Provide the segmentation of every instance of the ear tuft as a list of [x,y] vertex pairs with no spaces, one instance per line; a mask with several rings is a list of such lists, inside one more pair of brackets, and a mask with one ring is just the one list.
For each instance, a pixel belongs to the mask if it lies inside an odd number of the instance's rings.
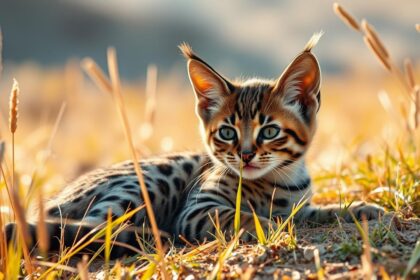
[[314,33],[310,39],[307,43],[304,49],[304,52],[310,52],[317,44],[325,32],[321,31],[317,33]]
[[192,59],[196,56],[193,51],[191,46],[187,43],[186,42],[182,42],[178,47],[182,53],[185,58],[188,59]]

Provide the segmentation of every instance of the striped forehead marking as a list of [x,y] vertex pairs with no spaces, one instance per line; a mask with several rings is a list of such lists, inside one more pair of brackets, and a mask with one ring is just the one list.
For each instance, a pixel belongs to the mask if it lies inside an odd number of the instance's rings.
[[264,91],[265,93],[268,89],[268,85],[258,85],[256,86],[246,86],[240,89],[235,107],[235,111],[240,119],[249,120],[254,119],[257,115],[257,114],[261,109]]

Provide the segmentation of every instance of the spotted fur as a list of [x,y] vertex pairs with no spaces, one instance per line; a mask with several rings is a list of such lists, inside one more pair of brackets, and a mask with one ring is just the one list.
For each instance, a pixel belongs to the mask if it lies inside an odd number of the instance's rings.
[[[175,238],[181,235],[191,242],[214,238],[214,226],[209,216],[214,217],[217,211],[222,231],[229,234],[233,227],[235,204],[241,161],[243,162],[242,185],[241,226],[251,233],[255,230],[250,204],[265,226],[273,222],[269,220],[271,207],[273,218],[290,216],[292,207],[312,195],[311,180],[305,165],[305,155],[316,131],[316,115],[320,106],[321,73],[317,60],[311,51],[318,38],[314,39],[292,62],[277,80],[252,79],[244,81],[231,81],[219,74],[185,44],[180,47],[188,62],[188,72],[196,97],[196,112],[200,120],[200,128],[207,153],[166,156],[140,162],[159,228]],[[57,249],[60,244],[56,237],[64,235],[60,243],[69,246],[89,232],[93,227],[106,221],[108,208],[116,218],[144,203],[132,162],[125,162],[106,169],[99,169],[82,177],[65,188],[61,194],[47,204],[49,218],[61,221],[49,221],[48,228],[52,248]],[[334,221],[344,211],[337,205],[317,207],[307,203],[296,216],[296,220],[322,223]],[[374,219],[383,210],[377,206],[364,203],[353,203],[342,218],[351,222],[350,210],[359,218],[363,215]],[[136,231],[147,219],[143,209],[131,218],[132,229],[119,234],[118,241],[136,246]],[[125,248],[116,248],[116,255],[129,254]],[[30,230],[36,240],[35,225],[31,223]],[[11,225],[8,229],[9,236],[15,227]],[[99,245],[92,245],[90,249],[95,250]],[[63,231],[62,223],[67,224]]]

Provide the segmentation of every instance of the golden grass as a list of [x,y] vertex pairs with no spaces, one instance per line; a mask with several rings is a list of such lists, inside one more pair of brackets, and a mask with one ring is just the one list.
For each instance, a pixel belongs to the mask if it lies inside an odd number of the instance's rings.
[[[372,135],[378,132],[384,117],[383,112],[381,112],[381,108],[375,102],[375,95],[370,96],[365,93],[369,91],[373,91],[372,84],[368,85],[361,84],[360,82],[349,82],[355,86],[362,86],[358,89],[353,87],[348,89],[348,92],[343,92],[343,95],[334,95],[328,93],[334,92],[338,92],[342,87],[343,81],[339,79],[336,80],[332,78],[329,78],[324,86],[326,89],[324,92],[324,105],[320,116],[321,120],[320,121],[323,125],[320,126],[320,133],[316,142],[321,143],[325,142],[324,138],[325,139],[331,139],[323,137],[330,137],[331,133],[329,130],[331,128],[330,124],[331,116],[336,116],[335,123],[345,123],[349,125],[337,127],[337,131],[342,135],[343,139],[346,137],[353,135],[351,134],[347,134],[347,129],[353,132],[359,130],[364,133],[367,133],[363,137],[363,139],[372,139]],[[66,140],[65,136],[68,134],[65,134],[69,122],[83,125],[83,123],[87,121],[81,117],[84,115],[79,116],[78,122],[75,122],[75,119],[71,117],[72,111],[76,109],[70,107],[69,112],[70,116],[66,116],[59,131],[56,129],[48,129],[44,131],[57,131],[57,140],[61,142]],[[94,96],[96,98],[91,98],[87,93],[79,100],[79,104],[85,103],[84,105],[90,109],[94,108],[96,103],[101,104],[101,108],[105,110],[109,110],[114,108],[107,108],[104,104],[101,98]],[[182,106],[177,109],[183,112],[183,115],[179,118],[184,118],[188,120],[192,119],[194,117],[193,113],[186,109],[190,105],[192,110],[193,99],[193,95],[186,95],[185,99],[181,102]],[[162,108],[167,105],[161,103],[157,103],[156,116],[160,120],[159,124],[165,123],[164,130],[167,126],[170,130],[170,120],[174,118],[173,115],[166,115],[166,119],[162,119]],[[366,123],[359,121],[349,121],[350,119],[354,120],[358,118],[364,119],[363,114],[368,108],[371,110],[370,113],[375,112],[374,114],[382,118],[375,119],[374,117],[372,120],[373,122],[364,127],[363,125],[367,125]],[[359,98],[363,97],[366,103],[362,104],[358,107],[353,107],[348,99],[347,97],[350,93],[355,94],[352,96],[359,96],[356,94],[360,94]],[[200,247],[196,251],[193,246],[191,255],[187,251],[184,261],[192,260],[199,254],[208,254],[208,252]],[[25,129],[24,130],[23,134],[31,135],[30,130],[28,130],[28,124],[35,125],[30,119],[25,119],[25,121],[19,123],[19,130]],[[338,114],[335,110],[341,107],[336,104],[343,104],[344,102],[354,108],[345,114]],[[389,90],[389,97],[390,99],[394,98],[393,91],[396,87],[394,83],[386,82],[385,80],[382,84]],[[142,92],[138,88],[134,89],[128,83],[127,88],[127,98],[133,98],[133,99],[138,96],[134,96],[134,92]],[[133,102],[129,102],[126,104],[133,107],[127,107],[127,112],[134,111],[138,111],[138,103]],[[58,263],[61,263],[53,268],[49,273],[44,275],[51,275],[52,272],[61,268],[66,269],[61,265],[65,263],[60,260]],[[173,96],[167,96],[163,95],[160,101],[170,103],[173,101]],[[140,118],[133,114],[132,118],[138,120],[137,124],[138,123],[142,123],[144,116],[140,116]],[[100,119],[103,115],[94,116],[94,118],[99,118],[96,120],[91,120],[92,123],[101,123]],[[320,146],[315,142],[315,152],[321,150],[325,146]],[[171,258],[166,258],[167,262],[171,262],[171,267],[167,268],[172,270],[175,261],[172,261]],[[113,128],[113,134],[118,134],[119,129],[118,125]],[[278,239],[283,241],[276,244],[282,244],[285,236],[283,232]],[[317,155],[321,158],[327,153],[327,154],[331,152],[331,149],[326,152],[321,153]],[[290,220],[286,222],[284,228],[287,232],[287,228],[291,225]],[[327,194],[320,194],[325,203],[327,200]],[[86,136],[82,134],[81,144],[85,144],[87,138],[82,138]],[[152,137],[152,142],[156,142],[157,137],[161,136],[158,134]],[[52,149],[54,153],[58,153],[62,152],[62,149],[58,149],[56,150]],[[112,117],[112,111],[107,111],[104,115],[111,115],[110,118]],[[52,136],[51,137],[47,137],[45,142],[50,143]],[[165,81],[162,81],[160,87],[165,88]],[[18,143],[18,147],[23,147],[25,143]],[[23,170],[24,166],[20,166],[18,173]],[[50,126],[55,127],[58,122],[56,121]],[[316,155],[318,154],[316,152],[311,158],[317,159]],[[159,151],[159,145],[158,147],[154,147],[154,151]],[[78,159],[79,154],[74,153],[75,158]],[[381,164],[374,162],[373,165],[381,166]],[[55,162],[55,156],[51,159],[53,164]],[[174,86],[172,83],[170,86],[166,86],[167,89]],[[190,137],[184,141],[193,141]],[[396,134],[400,133],[399,130],[394,130]],[[155,272],[158,271],[156,267],[152,270]],[[221,252],[226,249],[225,245],[220,248],[224,248]],[[346,158],[343,160],[348,161],[352,159]],[[176,137],[176,135],[172,133],[171,137]],[[62,257],[67,260],[69,258],[66,256]],[[331,140],[327,140],[327,143],[331,143]],[[29,149],[26,153],[32,153]],[[15,259],[16,256],[12,256],[11,259]],[[93,92],[91,88],[86,87],[92,92]],[[59,106],[61,103],[57,105],[57,111]],[[18,160],[18,163],[23,163],[23,162]],[[188,91],[188,89],[186,88],[183,90]],[[358,125],[361,125],[361,127],[357,128]],[[48,191],[48,187],[46,187],[46,191]],[[371,150],[372,153],[376,150]],[[347,117],[349,120],[345,121]],[[73,100],[77,102],[77,99]],[[142,103],[146,103],[143,100]],[[23,105],[26,102],[22,102]],[[81,111],[77,111],[78,114]],[[63,115],[60,112],[59,115]],[[142,143],[139,140],[138,143]],[[63,156],[61,153],[61,159]],[[40,182],[46,182],[41,180]],[[299,239],[297,242],[299,245]],[[189,104],[187,106],[184,104]],[[355,144],[358,145],[359,142]],[[348,149],[352,148],[347,147]],[[40,82],[42,83],[42,79]],[[116,152],[116,150],[112,152]],[[207,243],[203,245],[207,245]],[[362,87],[366,86],[365,88]],[[165,120],[164,122],[161,121]],[[198,135],[197,140],[198,142]]]
[[357,20],[338,3],[334,3],[333,5],[333,9],[336,14],[350,27],[357,31],[360,31],[360,27]]
[[[337,178],[329,187],[333,189],[331,195],[323,185],[314,199],[323,204],[336,200],[339,192],[337,186],[344,189],[340,195],[353,199],[353,187],[362,187],[362,196],[370,198],[403,216],[414,216],[419,213],[416,177],[412,175],[420,170],[416,162],[420,157],[419,150],[412,150],[405,146],[390,146],[384,161],[380,160],[376,141],[394,143],[394,139],[419,139],[395,124],[401,121],[401,113],[398,106],[400,88],[403,80],[408,99],[416,102],[417,127],[420,107],[419,86],[415,79],[416,71],[412,64],[405,63],[404,74],[398,68],[389,53],[379,49],[379,42],[384,45],[375,30],[367,23],[358,25],[358,29],[373,46],[381,57],[389,63],[389,70],[399,84],[386,78],[372,81],[373,75],[356,72],[343,78],[327,77],[324,85],[323,106],[320,115],[320,127],[310,155],[311,162],[322,164],[328,170],[334,170],[332,177]],[[124,139],[107,102],[82,80],[80,70],[74,67],[74,61],[67,66],[64,74],[57,70],[51,72],[30,68],[30,76],[40,72],[40,79],[31,80],[27,75],[16,75],[26,80],[20,84],[27,89],[35,88],[40,94],[30,102],[30,94],[24,94],[21,106],[31,103],[23,112],[18,131],[25,136],[16,139],[17,175],[24,186],[27,177],[31,178],[28,194],[19,193],[10,197],[17,223],[24,223],[26,204],[14,209],[13,200],[34,202],[42,209],[42,200],[63,185],[64,179],[58,175],[71,170],[69,177],[98,165],[105,165],[125,158],[126,150],[118,144]],[[144,92],[143,84],[127,84],[124,88],[124,96],[129,102],[125,103],[122,98],[116,58],[116,53],[107,55],[112,62],[109,68],[113,83],[109,82],[106,76],[93,60],[87,58],[81,63],[98,88],[112,96],[124,125],[125,140],[129,141],[130,153],[135,154],[134,143],[139,147],[144,144],[154,152],[161,152],[160,139],[167,136],[174,140],[176,149],[183,150],[189,147],[201,147],[198,137],[185,137],[185,131],[194,132],[196,127],[193,106],[194,100],[189,87],[177,83],[178,76],[161,78],[157,84],[157,69],[152,66],[148,68],[145,97],[137,95]],[[133,212],[116,221],[109,220],[106,225],[98,226],[98,234],[91,233],[82,241],[64,251],[56,262],[34,261],[22,246],[27,246],[18,235],[17,252],[5,244],[3,225],[11,219],[0,212],[0,260],[0,278],[5,275],[10,279],[17,278],[20,273],[19,263],[22,253],[26,254],[24,265],[33,264],[24,270],[26,275],[35,267],[45,269],[40,278],[48,279],[67,272],[71,275],[79,274],[80,279],[89,279],[88,268],[102,249],[107,257],[113,244],[125,246],[114,242],[116,234],[125,228],[123,223]],[[199,256],[208,256],[216,267],[205,276],[218,278],[222,277],[229,265],[227,261],[234,251],[244,247],[233,240],[228,243],[220,229],[219,217],[216,212],[214,223],[217,230],[217,240],[196,246],[190,243],[183,249],[171,247],[165,258],[163,250],[156,249],[157,255],[146,253],[146,249],[129,248],[148,260],[147,264],[136,262],[137,268],[118,263],[114,265],[106,256],[106,276],[123,275],[139,275],[145,279],[160,272],[183,273],[183,266],[200,267]],[[295,207],[290,217],[278,224],[278,230],[269,228],[266,236],[261,234],[265,230],[254,213],[258,241],[262,244],[270,244],[270,248],[278,246],[299,249],[301,237],[290,221],[305,201]],[[376,265],[375,254],[368,256],[369,251],[375,252],[375,248],[366,249],[372,236],[367,236],[366,223],[362,223],[364,253],[360,256],[365,277],[378,273],[385,279],[389,278],[386,267]],[[77,270],[67,261],[92,242],[96,242],[103,237],[103,248],[89,260],[85,257],[77,266]],[[48,119],[40,125],[32,118],[49,107],[60,109],[54,125]],[[315,269],[319,279],[325,278],[324,257],[315,249],[314,254]],[[376,91],[375,83],[385,88],[382,98],[388,113],[399,117],[385,115],[376,99],[376,95],[367,93]],[[418,260],[420,249],[419,243],[413,251],[406,270],[407,276]],[[7,165],[8,157],[6,152],[2,167],[2,185],[10,181]],[[42,226],[45,217],[41,210],[39,219],[38,232],[40,248],[45,237]],[[149,124],[152,132],[148,137],[142,136],[142,124]],[[69,98],[68,115],[62,120],[64,111],[63,98]],[[87,153],[90,159],[88,166],[79,170],[74,167],[81,166]],[[181,130],[173,125],[175,118],[187,126]],[[336,168],[338,151],[343,154],[343,164]],[[339,17],[356,20],[341,8]],[[136,125],[131,135],[128,119],[132,119]],[[6,195],[0,197],[0,206],[7,206]],[[321,173],[315,172],[317,185],[327,178],[320,179]],[[54,149],[52,142],[56,135],[60,148]],[[52,156],[48,163],[40,150]],[[57,92],[72,92],[65,95],[53,98]],[[407,118],[411,117],[409,109],[406,105]],[[14,170],[15,156],[13,152],[12,166]],[[70,136],[79,136],[77,143]],[[10,188],[0,188],[2,194]],[[174,99],[173,92],[181,92]],[[12,151],[16,148],[13,137]],[[33,173],[33,166],[40,170]],[[25,142],[25,138],[30,138],[32,142]],[[155,99],[159,93],[159,104]],[[48,143],[46,151],[44,147],[44,142]],[[241,231],[234,238],[240,238]],[[155,246],[146,243],[147,248]],[[26,68],[22,66],[15,71]]]
[[414,72],[414,68],[411,60],[407,58],[407,59],[404,60],[404,64],[405,74],[407,82],[412,89],[414,89],[416,86],[415,76]]
[[[363,39],[365,43],[378,60],[390,74],[392,74],[401,84],[404,88],[404,91],[407,95],[408,99],[408,105],[404,105],[402,109],[403,118],[406,122],[406,127],[410,130],[416,130],[419,126],[420,110],[418,105],[420,102],[415,91],[416,83],[414,77],[413,70],[409,59],[406,59],[405,68],[406,78],[395,62],[394,62],[381,38],[372,25],[368,21],[364,19],[361,23],[363,34],[364,34]],[[333,4],[333,9],[340,18],[340,19],[358,31],[360,31],[360,28],[355,28],[349,21],[353,22],[358,25],[357,21],[352,17],[349,14],[343,7],[336,3]]]
[[47,226],[45,221],[46,219],[46,215],[44,207],[43,191],[43,187],[39,187],[38,190],[38,194],[37,198],[38,202],[38,208],[39,214],[37,222],[37,228],[38,246],[40,250],[42,255],[45,256],[47,255],[49,247],[49,235],[47,230]]
[[85,60],[84,65],[89,74],[102,90],[112,94],[120,117],[123,125],[124,131],[129,148],[136,173],[139,181],[142,194],[146,207],[147,212],[155,239],[157,252],[159,256],[159,262],[161,266],[162,277],[169,280],[169,276],[167,275],[164,257],[164,251],[159,231],[148,192],[144,182],[143,175],[137,154],[133,143],[133,139],[129,123],[125,109],[124,101],[121,92],[121,86],[119,77],[116,53],[115,49],[111,48],[107,52],[109,73],[111,80],[111,88],[105,76],[101,70],[93,60]]
[[18,108],[17,106],[18,104],[19,86],[17,81],[15,80],[14,79],[10,96],[9,109],[10,107],[9,114],[9,128],[11,133],[13,134],[15,133],[17,128]]
[[388,60],[381,51],[375,43],[369,37],[365,36],[363,38],[365,43],[369,48],[375,55],[378,60],[379,60],[386,70],[391,71],[391,66]]
[[[16,80],[14,80],[10,96],[9,109],[9,126],[10,132],[12,136],[12,163],[11,186],[7,187],[14,214],[16,218],[17,226],[17,234],[20,240],[15,241],[18,243],[21,243],[24,259],[24,265],[26,270],[28,274],[32,274],[34,270],[31,261],[29,250],[29,246],[34,242],[31,238],[29,233],[28,226],[25,215],[25,210],[20,198],[22,193],[19,188],[16,182],[15,175],[15,146],[14,142],[16,129],[17,129],[18,109],[18,102],[19,88],[18,84]],[[4,175],[3,170],[2,173]]]
[[389,59],[390,56],[388,51],[373,26],[371,25],[364,19],[361,24],[365,34],[372,43],[373,44],[375,49],[379,54],[381,57],[381,59],[385,60]]

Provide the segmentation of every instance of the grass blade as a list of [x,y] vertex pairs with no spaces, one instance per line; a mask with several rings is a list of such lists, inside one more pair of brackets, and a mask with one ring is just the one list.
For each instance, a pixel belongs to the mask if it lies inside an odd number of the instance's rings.
[[229,244],[225,250],[219,255],[219,259],[212,272],[209,276],[208,279],[221,279],[221,273],[223,265],[226,260],[232,253],[241,235],[242,235],[244,231],[242,228],[234,238]]
[[279,238],[281,233],[288,224],[289,222],[307,202],[308,202],[309,198],[307,198],[302,201],[295,207],[293,207],[292,211],[288,218],[282,222],[282,223],[276,230],[270,238],[269,238],[271,242],[272,242]]
[[409,274],[413,267],[417,264],[420,259],[420,238],[417,242],[415,247],[412,253],[409,261],[403,275],[403,279],[407,279],[408,274]]
[[238,186],[237,191],[236,202],[236,206],[234,220],[234,230],[235,236],[239,233],[240,227],[240,222],[241,208],[242,188],[242,181],[243,163],[241,158],[240,165],[240,173]]
[[112,210],[110,207],[108,210],[107,221],[107,223],[105,233],[105,279],[108,279],[109,275],[108,276],[109,270],[109,265],[110,257],[111,247],[112,223]]
[[251,209],[253,215],[255,227],[257,238],[260,244],[265,245],[267,244],[267,240],[263,229],[260,222],[259,218],[256,213],[251,203],[248,202],[249,206]]

